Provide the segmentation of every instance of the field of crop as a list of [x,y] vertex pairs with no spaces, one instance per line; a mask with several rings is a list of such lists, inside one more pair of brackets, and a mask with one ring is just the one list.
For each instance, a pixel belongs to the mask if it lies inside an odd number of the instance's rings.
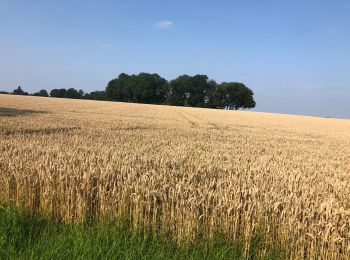
[[[314,257],[338,259],[350,258],[350,120],[331,119],[249,112],[78,100],[0,95],[0,203],[22,205],[29,211],[39,212],[53,218],[68,221],[97,221],[105,217],[127,219],[135,229],[146,228],[156,233],[168,232],[175,241],[191,241],[200,236],[210,238],[218,231],[237,239],[247,241],[258,232],[264,232],[267,242],[283,244],[289,258],[310,258]],[[251,243],[244,242],[244,251],[248,255]]]

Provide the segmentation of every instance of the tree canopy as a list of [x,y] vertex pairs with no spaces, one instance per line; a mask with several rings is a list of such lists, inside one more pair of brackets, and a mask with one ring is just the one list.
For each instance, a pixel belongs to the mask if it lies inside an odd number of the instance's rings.
[[63,89],[52,89],[50,93],[50,95],[51,97],[64,98],[79,99],[84,97],[84,92],[83,90],[79,90],[79,91],[73,88],[66,89],[62,88]]
[[90,93],[85,93],[84,97],[85,99],[96,100],[108,100],[107,96],[105,91],[94,91]]
[[169,84],[169,94],[167,98],[167,102],[172,105],[188,106],[201,107],[207,107],[209,95],[211,90],[207,75],[196,75],[192,77],[187,75],[183,75],[173,80]]
[[33,94],[34,96],[38,96],[47,97],[49,96],[47,91],[45,89],[41,89],[40,91]]
[[224,82],[217,86],[216,90],[213,96],[213,106],[219,108],[234,109],[236,110],[241,108],[245,109],[250,108],[254,108],[256,104],[253,98],[253,94],[252,90],[246,87],[243,83],[232,82],[226,83],[228,82]]
[[231,109],[245,109],[255,107],[255,102],[253,96],[253,91],[247,87],[243,83],[231,82],[225,82],[218,85],[214,80],[210,80],[206,75],[198,75],[192,76],[186,75],[182,75],[168,82],[157,74],[141,73],[137,75],[130,75],[123,73],[116,78],[110,81],[107,86],[105,92],[108,99],[116,101],[157,104],[165,104],[179,106],[206,107],[210,108]]
[[114,101],[133,102],[138,103],[161,104],[165,101],[167,90],[166,91],[167,81],[161,77],[157,74],[143,73],[136,75],[129,75],[122,73],[117,78],[110,81],[107,86],[105,91],[108,98]]

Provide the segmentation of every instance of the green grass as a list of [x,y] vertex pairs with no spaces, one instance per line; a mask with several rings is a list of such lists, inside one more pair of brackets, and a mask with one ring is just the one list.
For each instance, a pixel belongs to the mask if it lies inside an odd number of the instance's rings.
[[[115,259],[243,259],[241,243],[233,241],[218,234],[212,242],[203,239],[199,239],[191,244],[184,243],[180,245],[165,236],[154,236],[148,232],[135,232],[126,225],[116,225],[113,221],[100,224],[65,224],[56,222],[39,215],[26,213],[22,210],[11,207],[0,207],[0,259]],[[284,255],[273,247],[267,251],[264,259],[280,259]],[[252,245],[257,248],[264,242],[262,236],[257,236],[252,239]],[[249,256],[250,259],[257,259],[255,248]]]

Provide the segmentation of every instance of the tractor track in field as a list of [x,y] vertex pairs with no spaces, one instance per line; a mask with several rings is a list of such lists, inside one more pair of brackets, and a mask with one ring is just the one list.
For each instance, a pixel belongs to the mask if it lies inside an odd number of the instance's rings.
[[193,128],[197,127],[201,127],[218,130],[223,130],[223,128],[217,124],[208,122],[195,115],[191,113],[186,113],[186,114],[176,109],[174,110],[179,114],[181,118],[185,119],[185,121],[189,123]]

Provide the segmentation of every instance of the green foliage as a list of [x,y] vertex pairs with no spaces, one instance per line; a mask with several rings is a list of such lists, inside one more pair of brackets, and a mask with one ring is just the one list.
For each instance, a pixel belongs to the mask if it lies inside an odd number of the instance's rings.
[[209,80],[206,75],[197,75],[193,76],[185,75],[180,76],[169,82],[162,78],[157,74],[141,73],[137,75],[130,75],[123,73],[116,78],[110,81],[106,88],[106,95],[110,100],[126,102],[146,103],[153,104],[165,104],[179,106],[204,107],[227,109],[251,108],[255,107],[255,102],[253,98],[253,92],[242,83],[223,83],[219,85],[213,80]]
[[[140,230],[133,230],[126,224],[109,221],[98,224],[68,224],[58,223],[36,214],[29,214],[22,210],[9,207],[0,207],[0,259],[240,259],[244,258],[242,243],[219,234],[211,241],[199,238],[191,244],[187,243],[177,244],[165,235],[154,235],[150,231]],[[264,257],[260,257],[258,252],[261,245],[265,246],[262,235],[256,238],[252,238],[250,259],[280,259],[284,256],[273,247],[268,247]]]
[[86,93],[84,96],[84,99],[99,100],[108,100],[107,96],[105,91],[94,91],[90,93]]
[[165,100],[166,92],[166,80],[162,78],[157,74],[143,73],[136,75],[129,75],[122,73],[115,79],[111,80],[108,84],[106,88],[106,94],[110,99],[115,101],[132,102],[140,103],[157,104],[162,104]]
[[219,104],[225,108],[230,109],[234,109],[236,110],[240,108],[246,109],[247,108],[254,108],[256,104],[253,98],[253,92],[243,84],[242,83],[232,82],[228,83],[224,82],[218,86],[217,94],[217,98],[223,102]]
[[167,99],[167,102],[172,105],[177,105],[197,107],[206,107],[211,89],[208,81],[208,77],[205,75],[196,75],[192,77],[187,75],[182,75],[175,79],[170,82],[169,85],[170,92]]
[[52,91],[51,89],[50,95],[51,97],[64,98],[66,97],[67,90],[65,89],[53,89]]
[[76,89],[72,88],[69,88],[66,92],[66,96],[64,97],[69,98],[76,99],[80,98],[80,94],[79,93]]
[[62,88],[63,89],[52,89],[50,93],[51,98],[52,97],[61,98],[66,98],[77,99],[82,98],[84,97],[84,93],[83,90],[79,90],[79,91],[73,88],[66,89]]
[[47,91],[45,89],[41,89],[40,91],[33,94],[34,96],[38,96],[47,97],[49,96]]

